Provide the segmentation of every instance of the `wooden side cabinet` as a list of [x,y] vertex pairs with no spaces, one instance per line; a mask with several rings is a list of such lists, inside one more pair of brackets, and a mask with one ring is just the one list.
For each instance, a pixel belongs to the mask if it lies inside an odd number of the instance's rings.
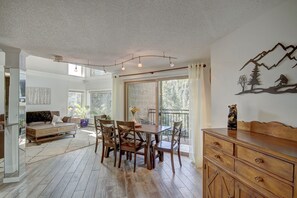
[[203,197],[210,198],[297,198],[297,128],[292,128],[276,122],[264,123],[254,122],[238,122],[239,130],[217,129],[203,129],[203,158],[204,162],[203,181]]
[[209,198],[217,198],[222,197],[233,198],[234,196],[234,178],[233,178],[221,169],[209,161],[206,160],[204,163],[205,171],[204,170],[205,177],[206,197]]
[[241,182],[236,181],[235,184],[235,197],[240,198],[263,198],[265,197],[259,194],[258,193],[258,192],[250,188],[249,188],[243,184],[239,183]]

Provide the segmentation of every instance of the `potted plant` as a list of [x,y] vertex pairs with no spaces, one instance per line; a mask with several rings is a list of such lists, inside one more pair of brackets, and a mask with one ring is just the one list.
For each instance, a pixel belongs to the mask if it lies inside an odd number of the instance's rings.
[[80,122],[80,126],[83,127],[87,127],[89,122],[89,118],[88,120],[87,115],[89,112],[89,106],[82,106],[78,104],[75,104],[73,108],[73,115],[79,117],[81,119]]

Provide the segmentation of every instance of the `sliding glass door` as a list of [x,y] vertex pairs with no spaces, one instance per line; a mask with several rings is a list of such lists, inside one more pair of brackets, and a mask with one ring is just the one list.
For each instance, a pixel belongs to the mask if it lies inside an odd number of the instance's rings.
[[[184,78],[180,78],[178,79],[165,79],[150,81],[146,81],[132,82],[126,83],[126,100],[125,104],[126,110],[126,120],[132,120],[132,114],[130,110],[132,107],[136,107],[140,111],[135,114],[136,119],[139,123],[146,124],[155,124],[159,125],[172,126],[175,121],[183,121],[183,129],[181,141],[185,145],[189,144],[189,86],[188,79]],[[163,133],[162,138],[170,140],[170,131]],[[188,146],[181,149],[187,153],[188,151]]]

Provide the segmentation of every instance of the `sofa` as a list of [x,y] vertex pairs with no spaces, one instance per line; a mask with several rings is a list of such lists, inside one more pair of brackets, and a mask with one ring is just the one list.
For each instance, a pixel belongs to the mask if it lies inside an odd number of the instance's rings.
[[27,124],[26,129],[26,133],[27,139],[29,142],[33,141],[39,144],[42,142],[58,139],[63,137],[66,135],[71,135],[75,137],[77,129],[77,125],[75,122],[71,122],[71,118],[67,117],[65,117],[62,119],[57,119],[60,121],[56,122],[53,122],[53,118],[58,116],[60,115],[59,111],[36,111],[32,112],[26,112],[26,122]]

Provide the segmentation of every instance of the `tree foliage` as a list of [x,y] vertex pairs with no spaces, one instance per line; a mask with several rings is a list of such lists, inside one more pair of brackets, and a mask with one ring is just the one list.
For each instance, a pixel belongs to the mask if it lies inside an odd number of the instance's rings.
[[162,81],[162,109],[169,109],[180,110],[184,109],[185,110],[189,109],[189,84],[188,79],[180,79],[178,80],[174,80]]

